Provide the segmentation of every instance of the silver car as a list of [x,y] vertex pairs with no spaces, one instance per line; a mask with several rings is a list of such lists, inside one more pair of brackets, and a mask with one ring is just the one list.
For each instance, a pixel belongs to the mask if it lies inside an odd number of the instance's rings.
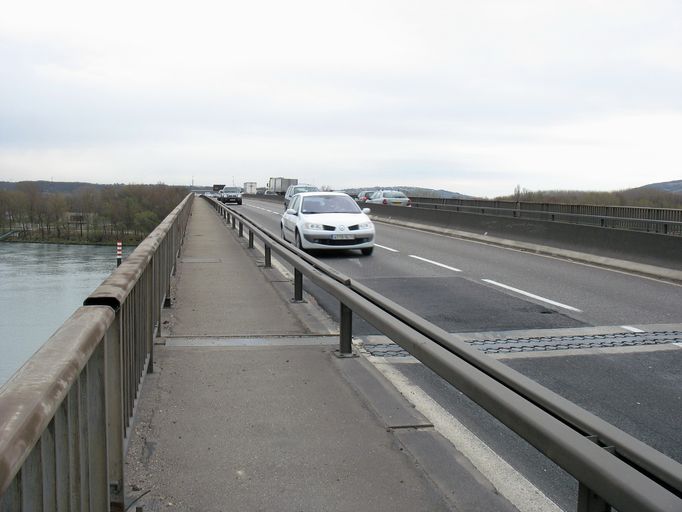
[[318,187],[312,185],[302,184],[295,185],[290,185],[287,190],[284,197],[284,211],[288,208],[291,198],[296,194],[304,192],[315,192],[319,191]]
[[342,249],[360,249],[363,255],[370,255],[373,251],[375,232],[374,225],[367,215],[370,209],[361,209],[351,197],[344,193],[322,192],[307,192],[297,194],[292,197],[290,206],[283,215],[281,221],[282,238],[293,243],[301,250],[320,249],[325,250]]
[[392,190],[382,190],[374,193],[366,202],[368,204],[381,204],[388,205],[411,206],[411,201],[403,192]]

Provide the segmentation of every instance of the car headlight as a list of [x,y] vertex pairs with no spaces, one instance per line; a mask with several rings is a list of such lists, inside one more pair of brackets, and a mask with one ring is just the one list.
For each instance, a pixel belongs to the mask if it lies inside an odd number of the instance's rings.
[[304,226],[305,229],[312,230],[322,230],[324,229],[322,224],[310,223],[305,223]]
[[370,229],[373,227],[373,223],[371,222],[366,222],[364,223],[360,223],[358,228],[363,230],[366,229]]

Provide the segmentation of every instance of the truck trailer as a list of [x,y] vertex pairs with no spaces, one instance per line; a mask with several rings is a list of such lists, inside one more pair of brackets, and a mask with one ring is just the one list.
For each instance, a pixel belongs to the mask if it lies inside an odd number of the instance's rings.
[[244,187],[243,185],[244,193],[247,194],[253,194],[253,195],[257,194],[257,183],[255,182],[244,182]]
[[283,196],[290,185],[294,185],[298,184],[298,179],[293,178],[275,177],[270,177],[268,185],[268,190],[276,193]]

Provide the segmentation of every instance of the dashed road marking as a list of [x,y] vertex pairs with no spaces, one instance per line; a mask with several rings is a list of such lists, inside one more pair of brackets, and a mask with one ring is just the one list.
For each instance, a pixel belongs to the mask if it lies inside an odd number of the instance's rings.
[[576,308],[541,296],[516,288],[488,279],[481,279],[485,282],[514,292],[549,304],[571,311],[578,312],[582,312],[582,310]]
[[620,327],[631,332],[637,333],[641,333],[646,331],[630,326],[624,325]]
[[461,270],[438,262],[414,255],[409,255],[409,257],[425,262],[456,272],[461,272]]
[[248,206],[248,207],[258,209],[266,212],[271,213],[275,215],[281,215],[281,212],[273,211],[266,208],[261,207],[252,205],[245,205]]
[[375,247],[378,247],[382,249],[386,250],[390,252],[398,253],[401,252],[397,250],[392,248],[377,244],[375,244]]

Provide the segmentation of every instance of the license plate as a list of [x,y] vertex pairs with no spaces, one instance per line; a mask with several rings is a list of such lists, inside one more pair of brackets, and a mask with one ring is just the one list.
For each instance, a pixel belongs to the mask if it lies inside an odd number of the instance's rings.
[[343,234],[334,234],[336,235],[332,235],[332,239],[337,240],[350,240],[354,239],[354,236],[353,235]]
[[399,201],[393,201],[392,204],[398,205],[403,204]]

